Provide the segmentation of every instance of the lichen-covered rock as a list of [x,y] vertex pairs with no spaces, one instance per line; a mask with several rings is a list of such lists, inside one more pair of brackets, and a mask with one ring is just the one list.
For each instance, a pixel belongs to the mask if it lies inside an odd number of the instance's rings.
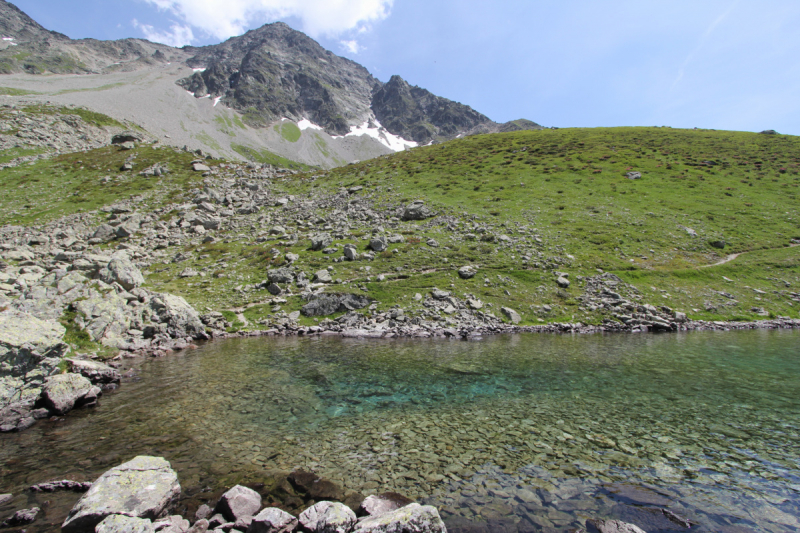
[[290,533],[295,531],[298,526],[298,519],[290,514],[278,508],[270,507],[263,510],[253,517],[252,521],[246,533]]
[[196,310],[181,297],[165,293],[154,296],[150,301],[150,307],[158,316],[161,322],[167,324],[168,333],[173,337],[187,337],[200,338],[205,336],[205,328]]
[[115,514],[152,520],[165,516],[170,506],[181,493],[177,475],[171,468],[169,462],[160,457],[138,456],[132,460],[107,471],[94,482],[91,488],[74,506],[62,526],[63,533],[75,533],[90,532],[106,517]]
[[107,266],[100,271],[99,275],[101,280],[108,284],[119,283],[125,290],[129,291],[140,286],[144,283],[144,278],[141,272],[125,254],[115,254]]
[[130,327],[131,319],[127,310],[127,300],[111,291],[102,291],[105,287],[100,286],[100,291],[92,289],[88,293],[85,299],[79,300],[73,304],[74,309],[83,315],[85,325],[84,329],[91,337],[95,341],[107,346],[116,347],[122,339],[125,333]]
[[289,268],[283,268],[273,269],[268,271],[268,278],[269,282],[274,283],[291,283],[294,279],[294,275],[293,271]]
[[32,401],[39,396],[44,379],[57,371],[57,366],[69,349],[63,341],[65,328],[55,320],[41,320],[29,314],[11,310],[0,312],[0,409],[14,402]]
[[95,533],[156,533],[151,520],[115,514],[108,516],[101,521],[94,529]]
[[45,407],[54,414],[59,415],[65,414],[81,403],[81,402],[94,388],[93,384],[86,378],[78,374],[72,373],[58,374],[47,378],[43,388],[42,397],[42,401]]
[[318,503],[304,511],[298,518],[300,524],[305,530],[320,533],[350,533],[357,521],[355,513],[348,507],[341,503],[324,501]]
[[214,512],[222,514],[225,518],[231,522],[237,522],[244,519],[253,517],[261,509],[262,499],[259,493],[249,488],[239,485],[237,485],[232,488],[223,494],[216,506]]
[[512,324],[518,324],[521,320],[521,316],[514,310],[510,308],[506,307],[501,307],[501,311],[507,318]]
[[119,383],[121,378],[119,372],[115,369],[105,364],[94,361],[78,359],[67,359],[70,372],[76,373],[81,375],[88,379],[93,384],[104,384]]
[[423,506],[417,503],[413,503],[394,511],[364,520],[360,522],[353,533],[446,533],[446,528],[436,508],[429,506]]

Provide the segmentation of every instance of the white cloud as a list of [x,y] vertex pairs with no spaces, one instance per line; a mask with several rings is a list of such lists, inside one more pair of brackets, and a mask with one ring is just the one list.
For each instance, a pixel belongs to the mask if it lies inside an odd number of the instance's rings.
[[261,24],[291,17],[297,17],[301,22],[302,30],[314,37],[325,35],[338,35],[367,27],[370,22],[375,22],[385,19],[389,14],[394,0],[144,0],[160,9],[170,12],[181,20],[184,25],[173,25],[171,35],[170,32],[159,34],[163,37],[167,35],[180,36],[186,34],[177,32],[193,28],[220,39],[242,34],[252,24]]
[[153,26],[139,23],[135,18],[132,22],[136,28],[141,30],[147,40],[154,42],[176,47],[180,47],[191,43],[194,39],[193,30],[188,26],[175,23],[170,28],[171,31],[158,31]]
[[361,48],[359,44],[356,40],[344,40],[339,42],[343,48],[354,54],[358,54]]

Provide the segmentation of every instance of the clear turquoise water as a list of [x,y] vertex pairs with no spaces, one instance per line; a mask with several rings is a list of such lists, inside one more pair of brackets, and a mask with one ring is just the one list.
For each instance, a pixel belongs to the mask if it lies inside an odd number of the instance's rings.
[[[748,331],[658,335],[515,335],[472,341],[309,339],[242,339],[213,343],[171,358],[133,362],[139,379],[126,383],[92,412],[79,412],[60,422],[45,422],[20,435],[0,436],[0,492],[18,492],[27,485],[55,478],[95,479],[103,471],[140,453],[167,456],[179,473],[186,507],[209,492],[240,482],[257,483],[265,470],[305,468],[363,493],[394,490],[439,506],[452,531],[565,531],[590,517],[621,518],[636,523],[649,532],[681,530],[659,510],[664,507],[699,524],[692,531],[797,531],[800,525],[800,331]],[[44,531],[60,521],[77,498],[73,495],[50,495],[45,519],[28,531]],[[41,504],[42,496],[21,495],[12,506]]]

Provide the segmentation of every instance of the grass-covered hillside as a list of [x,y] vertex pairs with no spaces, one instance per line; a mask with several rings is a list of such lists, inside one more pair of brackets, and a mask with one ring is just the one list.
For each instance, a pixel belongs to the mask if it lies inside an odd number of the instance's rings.
[[[320,270],[330,270],[331,281],[324,292],[364,294],[377,301],[377,314],[398,306],[407,314],[443,324],[455,323],[459,313],[424,304],[433,288],[449,291],[463,302],[480,301],[482,311],[501,317],[500,306],[513,307],[525,324],[569,321],[596,324],[615,316],[600,304],[595,278],[611,271],[625,282],[616,289],[625,298],[681,311],[696,319],[754,320],[767,316],[797,316],[800,308],[800,247],[800,222],[797,197],[800,184],[800,139],[789,136],[660,128],[546,130],[474,136],[325,171],[267,174],[256,168],[214,160],[204,177],[190,169],[194,155],[165,147],[139,146],[130,152],[111,147],[55,157],[3,170],[0,176],[0,211],[3,224],[32,225],[123,201],[156,222],[142,226],[142,234],[98,245],[99,252],[122,246],[142,253],[148,288],[182,295],[201,312],[221,311],[236,329],[264,329],[305,304],[302,285],[283,284],[279,296],[267,291],[268,270],[287,265],[286,254],[296,254],[290,269],[311,281]],[[215,204],[222,221],[219,227],[196,235],[188,222],[204,201]],[[421,199],[434,215],[423,220],[402,220],[405,205]],[[388,236],[388,248],[364,259],[372,238]],[[161,176],[141,176],[139,172],[157,163],[170,169]],[[311,250],[311,237],[330,234],[324,250]],[[360,258],[346,262],[342,254],[346,244],[354,245]],[[478,273],[464,280],[457,269],[469,265]],[[97,224],[119,216],[95,210]],[[556,284],[559,273],[568,273],[569,287]],[[312,326],[320,320],[302,316],[293,320]],[[133,162],[133,171],[119,171],[124,162]],[[629,172],[640,172],[640,179],[628,179]]]

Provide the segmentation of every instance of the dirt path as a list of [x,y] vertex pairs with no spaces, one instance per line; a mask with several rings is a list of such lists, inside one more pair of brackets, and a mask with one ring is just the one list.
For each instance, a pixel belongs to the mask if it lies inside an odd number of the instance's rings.
[[[703,265],[697,268],[707,268],[721,265],[729,262],[735,259],[741,255],[745,253],[751,253],[749,252],[741,252],[743,253],[730,254],[724,259],[716,263],[707,265]],[[800,244],[790,244],[789,247],[795,247],[800,246]],[[774,248],[777,249],[779,248]]]

